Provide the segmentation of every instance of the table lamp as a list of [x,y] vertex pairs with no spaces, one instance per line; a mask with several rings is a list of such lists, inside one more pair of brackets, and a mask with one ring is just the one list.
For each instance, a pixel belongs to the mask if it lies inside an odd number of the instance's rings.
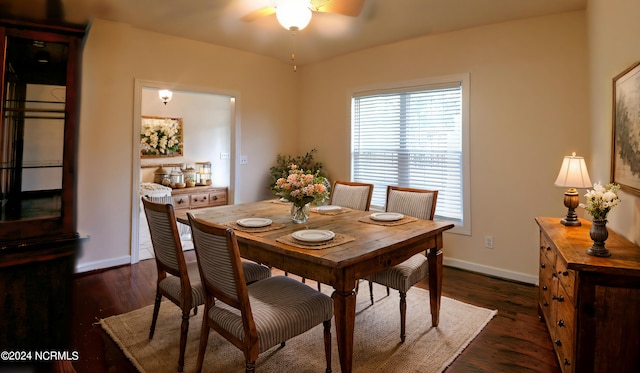
[[568,226],[580,226],[581,224],[575,212],[575,208],[579,206],[579,195],[576,188],[588,188],[592,186],[586,165],[583,157],[577,156],[574,151],[571,156],[565,156],[562,163],[561,168],[555,183],[556,186],[565,187],[569,188],[564,194],[564,203],[568,210],[567,216],[561,220],[561,224]]

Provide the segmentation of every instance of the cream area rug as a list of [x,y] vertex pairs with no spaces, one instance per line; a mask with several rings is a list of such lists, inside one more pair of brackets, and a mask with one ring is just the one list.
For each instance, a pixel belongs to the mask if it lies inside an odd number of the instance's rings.
[[[378,285],[374,287],[374,305],[370,305],[368,285],[363,281],[357,299],[353,362],[353,372],[415,372],[426,373],[443,371],[477,335],[498,311],[477,307],[442,296],[441,303],[440,322],[437,328],[432,327],[429,311],[429,295],[427,291],[414,287],[407,293],[407,333],[405,342],[400,344],[399,294],[392,290],[390,296],[386,296],[386,289]],[[165,300],[161,306],[154,339],[148,340],[153,305],[127,313],[100,320],[101,325],[141,373],[177,372],[177,366],[181,313],[178,307]],[[325,372],[325,363],[322,324],[306,333],[286,342],[285,347],[276,346],[260,355],[256,365],[256,372],[300,373],[305,372]],[[203,372],[244,372],[244,357],[241,351],[229,343],[212,330],[209,337]],[[201,305],[196,316],[191,317],[186,348],[184,372],[193,372],[195,368],[203,310]],[[332,322],[332,368],[334,372],[340,372],[339,358],[335,339],[335,326]],[[332,288],[323,284],[323,291],[330,292]]]

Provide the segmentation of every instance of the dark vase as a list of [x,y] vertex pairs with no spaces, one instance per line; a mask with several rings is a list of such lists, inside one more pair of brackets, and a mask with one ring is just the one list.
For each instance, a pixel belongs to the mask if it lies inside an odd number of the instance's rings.
[[607,219],[593,219],[592,226],[590,230],[590,236],[593,241],[593,245],[587,250],[587,254],[594,256],[603,257],[607,257],[612,254],[605,248],[605,242],[608,237],[608,231],[606,227]]

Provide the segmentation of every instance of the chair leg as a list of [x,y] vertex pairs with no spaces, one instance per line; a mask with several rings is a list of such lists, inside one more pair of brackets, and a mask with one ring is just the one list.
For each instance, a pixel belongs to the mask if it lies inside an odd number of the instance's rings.
[[206,349],[210,329],[207,323],[206,312],[203,315],[203,320],[201,328],[201,333],[200,337],[196,368],[195,373],[201,373],[203,365],[204,356]]
[[155,300],[154,304],[154,308],[150,330],[149,339],[152,339],[154,334],[156,324],[158,316],[162,296],[159,291],[157,291]]
[[390,288],[387,286],[386,288],[387,296],[390,296]]
[[319,282],[317,282],[317,287],[318,291],[321,291],[321,283]]
[[371,281],[369,281],[369,285],[370,297],[371,305],[375,304],[374,303],[373,288],[373,282]]
[[255,372],[255,365],[256,365],[255,361],[247,361],[246,363],[246,367],[245,372],[247,373],[251,373]]
[[401,331],[400,336],[402,344],[405,340],[406,311],[406,293],[404,292],[399,292],[400,294],[400,309],[401,327]]
[[331,320],[327,320],[323,322],[324,330],[324,342],[326,361],[326,373],[332,373],[331,364]]
[[180,339],[180,345],[178,365],[178,372],[182,372],[184,365],[184,358],[187,339],[187,335],[189,326],[189,318],[190,308],[182,312],[181,334]]
[[196,314],[197,316],[198,308],[196,305],[193,309],[193,313],[194,317]]

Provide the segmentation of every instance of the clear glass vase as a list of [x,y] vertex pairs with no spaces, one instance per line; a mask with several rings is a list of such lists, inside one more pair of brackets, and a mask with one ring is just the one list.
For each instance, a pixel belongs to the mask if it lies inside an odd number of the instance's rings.
[[300,224],[305,223],[308,221],[310,213],[310,204],[308,203],[302,206],[297,205],[293,202],[291,205],[291,218],[294,223]]

